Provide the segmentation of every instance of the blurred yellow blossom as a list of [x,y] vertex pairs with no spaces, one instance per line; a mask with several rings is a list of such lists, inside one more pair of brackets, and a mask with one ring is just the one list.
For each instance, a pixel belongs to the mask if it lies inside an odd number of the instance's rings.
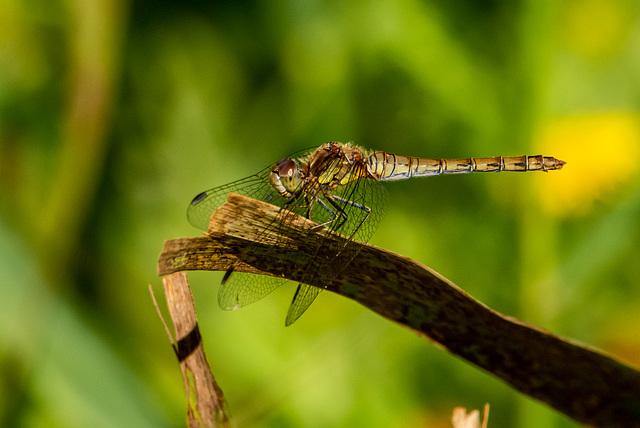
[[534,145],[540,152],[566,161],[567,165],[550,180],[543,177],[535,182],[544,210],[556,215],[579,215],[588,212],[596,200],[605,200],[617,189],[631,180],[638,169],[638,157],[640,153],[640,115],[629,112],[608,112],[610,113],[575,116],[558,120],[548,124],[542,129]]

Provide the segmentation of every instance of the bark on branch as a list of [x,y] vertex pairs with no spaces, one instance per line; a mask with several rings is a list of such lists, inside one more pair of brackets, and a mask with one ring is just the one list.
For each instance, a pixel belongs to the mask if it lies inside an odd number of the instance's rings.
[[[454,284],[433,270],[417,262],[371,245],[363,245],[358,255],[331,284],[313,284],[352,299],[384,317],[420,333],[460,357],[491,373],[519,391],[541,401],[580,422],[596,426],[615,426],[640,427],[640,372],[598,351],[571,342],[542,329],[496,312],[470,296]],[[160,275],[187,270],[225,270],[234,264],[236,271],[278,276],[299,282],[304,268],[298,261],[315,257],[305,252],[318,247],[312,243],[319,238],[307,230],[314,224],[300,217],[288,223],[287,228],[277,231],[285,236],[286,247],[255,243],[256,235],[278,215],[278,207],[231,193],[227,202],[212,215],[208,236],[170,240],[166,242],[158,267]]]
[[182,373],[187,401],[187,423],[190,428],[212,427],[231,427],[229,412],[222,391],[216,382],[206,357],[197,322],[195,307],[187,279],[184,273],[176,272],[163,278],[164,290],[168,307],[174,326],[177,343],[173,345]]

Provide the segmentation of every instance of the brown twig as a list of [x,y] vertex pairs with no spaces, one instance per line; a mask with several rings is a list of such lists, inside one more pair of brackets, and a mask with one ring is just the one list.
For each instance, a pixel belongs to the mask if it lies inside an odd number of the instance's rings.
[[177,272],[164,277],[163,282],[168,308],[174,325],[177,345],[172,342],[174,349],[180,363],[188,404],[187,417],[188,427],[230,427],[230,418],[222,391],[217,384],[207,361],[199,331],[193,300],[185,273]]
[[[360,252],[344,271],[330,284],[313,284],[352,299],[383,316],[422,334],[454,354],[490,372],[521,392],[542,401],[580,422],[597,426],[640,427],[640,372],[633,369],[596,350],[578,345],[544,330],[496,312],[471,297],[454,284],[430,268],[404,257],[370,245],[362,245]],[[278,207],[236,195],[230,195],[228,202],[213,214],[208,236],[167,241],[158,266],[161,275],[184,270],[225,270],[234,265],[236,271],[280,276],[297,282],[301,279],[304,267],[296,263],[306,257],[318,257],[317,253],[307,254],[309,248],[317,250],[317,236],[308,231],[314,224],[302,217],[285,224],[286,228],[278,231],[284,238],[269,244],[254,242],[258,233],[278,215]],[[287,246],[278,246],[275,242],[287,242]],[[294,251],[299,257],[290,257]]]

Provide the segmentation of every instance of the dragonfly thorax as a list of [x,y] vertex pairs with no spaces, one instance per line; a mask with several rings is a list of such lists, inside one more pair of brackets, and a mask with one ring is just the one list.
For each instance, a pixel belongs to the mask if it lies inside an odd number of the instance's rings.
[[290,198],[295,195],[300,188],[303,181],[303,172],[296,162],[290,158],[284,158],[278,162],[273,170],[269,174],[270,183],[276,191],[286,198]]

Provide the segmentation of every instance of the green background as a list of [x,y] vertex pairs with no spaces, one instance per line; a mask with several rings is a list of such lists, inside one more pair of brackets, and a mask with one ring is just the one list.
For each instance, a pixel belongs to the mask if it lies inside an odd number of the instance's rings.
[[[492,1],[240,1],[236,2],[87,0],[0,0],[0,425],[22,427],[94,426],[101,427],[183,426],[186,406],[180,370],[150,298],[148,284],[162,297],[156,262],[164,240],[201,234],[186,222],[186,206],[198,192],[249,175],[293,152],[329,141],[352,141],[363,147],[414,156],[449,157],[544,154],[568,161],[562,172],[516,174],[471,174],[387,183],[391,206],[371,242],[431,266],[491,308],[607,351],[635,367],[640,367],[640,192],[637,163],[640,156],[640,2],[636,0]],[[289,283],[259,302],[235,312],[220,311],[215,300],[221,273],[189,273],[207,355],[238,426],[282,427],[313,426],[447,427],[453,407],[479,408],[490,402],[489,427],[572,427],[578,425],[404,329],[339,296],[324,292],[301,319],[286,329],[283,321],[295,286]]]

